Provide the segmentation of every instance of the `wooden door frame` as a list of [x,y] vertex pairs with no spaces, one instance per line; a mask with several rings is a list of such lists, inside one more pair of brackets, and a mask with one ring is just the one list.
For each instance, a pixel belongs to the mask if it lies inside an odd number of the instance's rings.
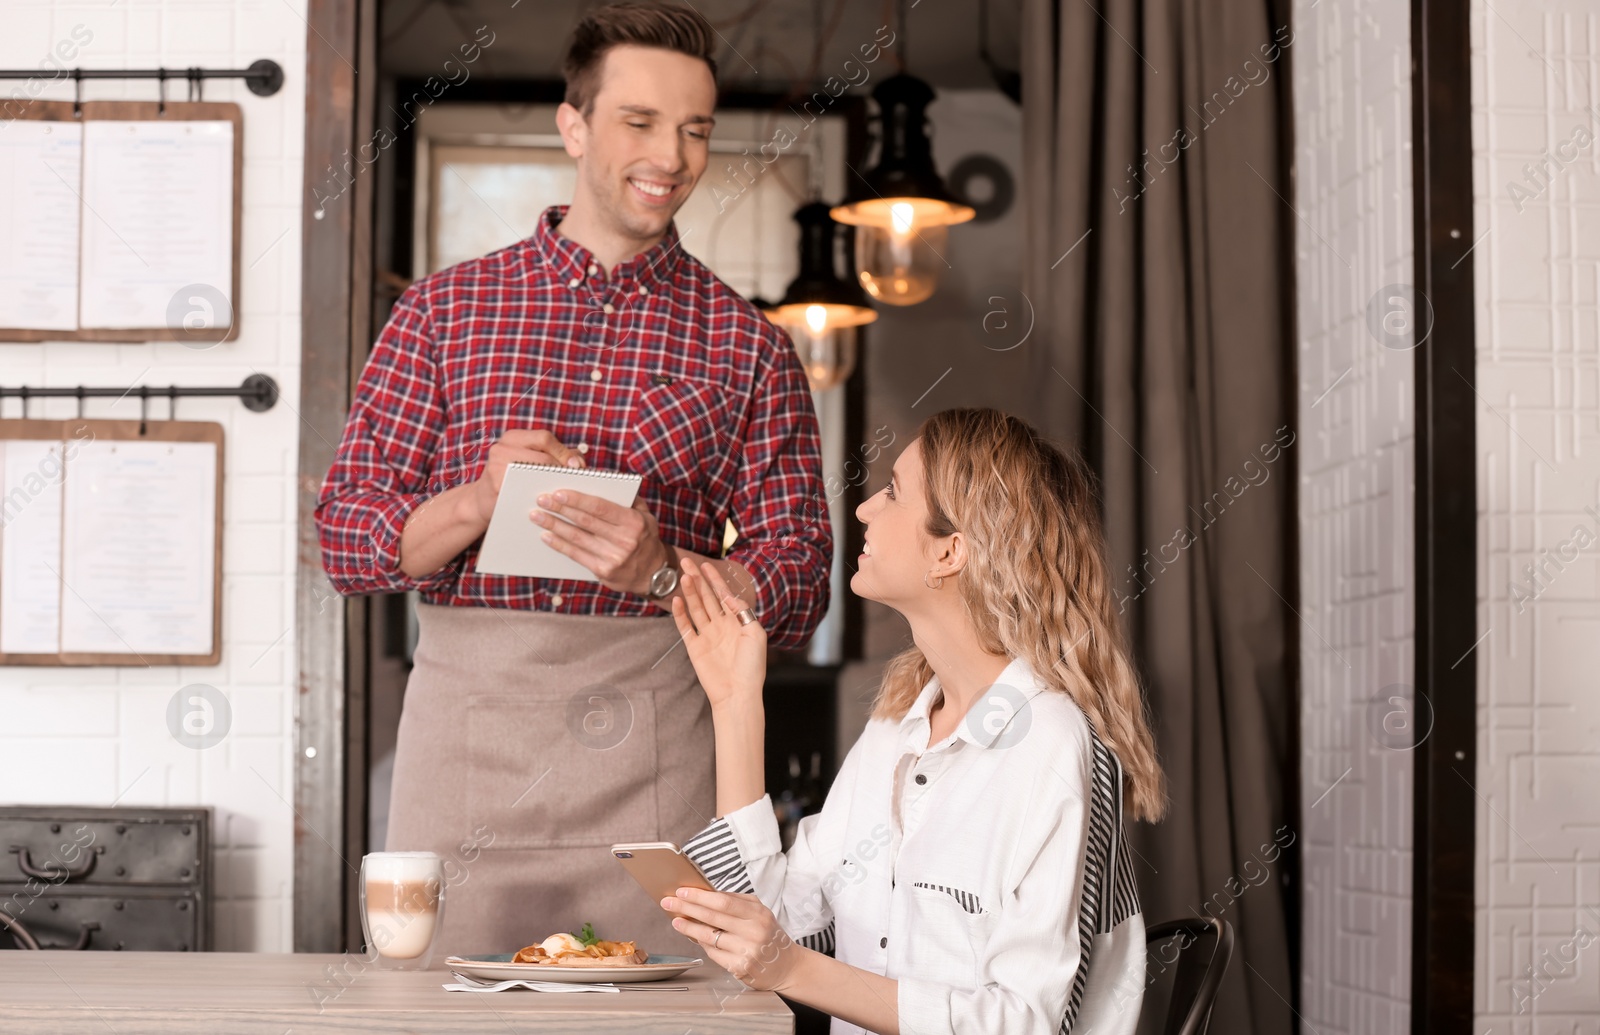
[[294,742],[294,815],[293,951],[335,953],[360,944],[352,891],[365,845],[365,751],[346,734],[364,727],[366,601],[339,597],[324,573],[313,515],[320,486],[341,437],[357,372],[352,369],[350,342],[369,338],[374,177],[361,164],[359,142],[372,140],[376,69],[377,0],[309,0],[307,14],[306,110],[302,234],[300,425],[297,489],[298,542],[296,584],[297,676]]
[[1473,227],[1470,41],[1468,0],[1411,0],[1414,277],[1419,309],[1428,302],[1433,316],[1417,321],[1417,332],[1427,337],[1415,350],[1415,695],[1418,744],[1414,760],[1411,1028],[1413,1035],[1470,1035],[1473,1022],[1473,978],[1475,965],[1476,747],[1477,713],[1476,660],[1470,656],[1479,644],[1477,621],[1475,316],[1473,249],[1478,239]]

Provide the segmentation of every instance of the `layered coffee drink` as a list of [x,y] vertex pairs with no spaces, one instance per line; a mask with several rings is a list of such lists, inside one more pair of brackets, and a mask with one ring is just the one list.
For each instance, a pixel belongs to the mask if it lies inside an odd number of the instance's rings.
[[444,896],[444,883],[441,858],[433,852],[386,852],[369,854],[363,860],[361,871],[361,915],[368,951],[375,952],[379,960],[398,966],[421,969],[427,966],[439,928]]

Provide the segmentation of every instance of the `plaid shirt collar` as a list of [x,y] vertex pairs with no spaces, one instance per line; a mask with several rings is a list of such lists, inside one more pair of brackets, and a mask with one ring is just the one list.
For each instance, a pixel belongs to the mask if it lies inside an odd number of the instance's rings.
[[556,228],[568,211],[568,205],[554,205],[545,210],[531,239],[534,250],[544,264],[560,280],[575,290],[591,277],[604,274],[614,283],[632,282],[651,290],[669,283],[681,255],[680,239],[674,222],[670,222],[664,236],[654,246],[607,271],[603,270],[588,249],[558,232]]

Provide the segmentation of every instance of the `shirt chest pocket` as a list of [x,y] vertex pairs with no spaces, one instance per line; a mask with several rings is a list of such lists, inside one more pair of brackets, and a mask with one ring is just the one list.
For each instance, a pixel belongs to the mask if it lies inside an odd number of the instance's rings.
[[998,918],[978,896],[963,889],[930,881],[906,884],[907,928],[904,938],[907,973],[963,989],[973,989],[979,986],[979,966]]
[[636,397],[631,417],[632,437],[628,463],[631,470],[663,484],[683,488],[705,488],[714,469],[732,447],[731,430],[726,425],[730,411],[721,389],[708,383],[679,377],[666,384],[645,383]]

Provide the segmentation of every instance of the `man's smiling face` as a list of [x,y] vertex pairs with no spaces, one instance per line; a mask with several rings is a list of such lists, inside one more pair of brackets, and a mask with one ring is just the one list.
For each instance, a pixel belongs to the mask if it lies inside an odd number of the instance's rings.
[[658,239],[706,169],[716,95],[714,77],[704,61],[675,51],[627,44],[611,48],[604,56],[596,77],[598,86],[586,115],[565,104],[559,119],[569,153],[578,161],[578,192],[588,210],[614,234],[642,242]]

